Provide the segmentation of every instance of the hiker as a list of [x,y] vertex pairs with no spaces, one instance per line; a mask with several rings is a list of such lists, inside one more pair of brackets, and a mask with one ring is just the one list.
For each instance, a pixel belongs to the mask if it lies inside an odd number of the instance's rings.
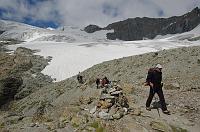
[[149,96],[146,102],[146,109],[150,111],[151,110],[150,105],[154,96],[155,93],[157,93],[159,97],[159,99],[161,103],[161,107],[164,114],[170,114],[170,113],[167,109],[164,96],[162,89],[163,84],[161,83],[162,81],[162,66],[159,64],[157,64],[155,68],[150,68],[148,72],[148,75],[147,76],[145,85],[148,86],[146,85],[150,86],[150,89]]
[[100,83],[100,79],[98,78],[96,80],[96,84],[98,90]]
[[84,76],[80,75],[80,71],[77,76],[77,78],[78,82],[82,84],[83,82],[83,77]]
[[108,85],[109,83],[109,81],[107,77],[106,76],[102,79],[101,84],[101,86],[104,87]]

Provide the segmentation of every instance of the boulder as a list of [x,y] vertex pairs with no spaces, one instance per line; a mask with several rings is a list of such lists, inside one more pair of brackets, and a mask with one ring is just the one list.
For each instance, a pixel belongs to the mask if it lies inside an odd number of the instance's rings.
[[172,129],[168,123],[164,121],[160,120],[155,120],[151,122],[150,125],[152,128],[152,129],[163,132],[171,132],[172,130]]
[[177,82],[173,82],[175,83],[165,84],[164,87],[166,90],[175,90],[180,89],[180,84]]
[[114,118],[110,115],[110,114],[103,111],[101,111],[100,113],[99,111],[99,116],[98,114],[99,118],[107,120],[110,120]]
[[98,103],[98,107],[99,105],[101,109],[107,109],[111,107],[112,105],[112,103],[109,103],[109,102],[105,100],[106,101],[100,100]]
[[109,95],[111,94],[102,94],[100,97],[100,99],[112,99],[116,97]]
[[112,92],[111,95],[117,95],[123,92],[121,91],[114,91],[116,92]]

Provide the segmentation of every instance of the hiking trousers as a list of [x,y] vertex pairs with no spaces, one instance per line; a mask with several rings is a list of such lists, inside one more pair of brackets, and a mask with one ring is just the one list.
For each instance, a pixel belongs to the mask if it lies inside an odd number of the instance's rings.
[[150,89],[149,96],[146,102],[146,107],[150,107],[150,105],[154,96],[155,92],[156,93],[158,94],[161,105],[161,109],[164,111],[167,110],[167,109],[164,96],[162,88],[162,86],[158,86],[153,88],[151,86]]

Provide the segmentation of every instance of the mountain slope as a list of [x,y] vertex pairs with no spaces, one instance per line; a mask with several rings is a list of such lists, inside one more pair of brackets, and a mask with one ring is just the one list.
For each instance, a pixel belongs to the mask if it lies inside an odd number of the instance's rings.
[[64,42],[70,42],[68,43],[77,42],[82,42],[101,41],[106,41],[106,39],[105,34],[108,32],[106,31],[101,31],[96,33],[92,35],[85,32],[80,29],[79,27],[67,26],[57,29],[54,30],[50,29],[45,29],[36,27],[21,23],[15,22],[10,21],[0,20],[0,39],[13,39],[27,42],[36,41],[45,41]]
[[[189,131],[198,132],[200,124],[199,110],[200,102],[199,88],[200,82],[199,78],[200,72],[199,67],[200,63],[199,56],[200,47],[190,47],[188,48],[183,48],[167,50],[154,53],[150,53],[118,59],[102,63],[94,66],[81,73],[84,76],[85,84],[78,84],[75,76],[66,80],[43,87],[29,96],[18,101],[12,103],[11,108],[16,114],[14,116],[4,113],[0,121],[3,122],[11,122],[13,118],[18,119],[17,117],[24,117],[14,123],[9,124],[5,124],[4,128],[16,131],[39,131],[40,128],[44,131],[50,131],[54,130],[61,131],[78,131],[88,130],[93,123],[101,126],[106,131],[117,131],[121,132],[126,130],[131,131],[153,131],[153,129],[163,129],[162,123],[165,122],[164,127],[170,127],[167,124],[173,125],[173,130],[181,131],[186,131],[185,128]],[[107,121],[92,117],[88,111],[95,106],[99,98],[102,89],[96,89],[95,80],[97,76],[101,77],[106,76],[111,80],[120,80],[120,84],[126,95],[129,100],[130,107],[141,114],[129,114],[118,120]],[[154,108],[151,112],[145,110],[145,100],[148,95],[148,88],[144,88],[143,86],[148,68],[153,66],[157,63],[161,63],[163,66],[163,72],[164,92],[169,109],[173,115],[165,115],[161,113],[161,117],[159,117],[157,112]],[[87,104],[87,98],[92,98],[92,103]],[[157,122],[157,126],[152,127],[151,124]],[[174,82],[179,85],[179,87],[173,86]],[[126,91],[126,88],[132,88]]]
[[138,18],[130,18],[126,20],[117,22],[110,24],[104,28],[96,27],[95,29],[95,25],[92,26],[90,25],[84,29],[87,32],[93,32],[101,30],[108,30],[113,29],[114,31],[113,33],[109,33],[107,34],[107,38],[113,40],[117,39],[129,41],[133,40],[152,39],[156,37],[158,35],[175,34],[180,33],[187,32],[193,29],[198,25],[200,24],[200,9],[197,7],[190,12],[185,14],[181,16],[175,16],[168,18],[149,18],[145,17],[141,18],[137,17]]

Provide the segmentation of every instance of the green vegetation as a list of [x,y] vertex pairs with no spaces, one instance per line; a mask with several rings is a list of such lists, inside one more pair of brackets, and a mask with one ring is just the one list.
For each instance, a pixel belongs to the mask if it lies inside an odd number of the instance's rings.
[[89,125],[91,126],[89,127],[92,127],[96,129],[95,131],[98,132],[105,132],[105,129],[101,126],[100,122],[96,121],[95,121]]
[[170,125],[172,129],[173,132],[189,132],[187,130],[182,128],[171,125]]

